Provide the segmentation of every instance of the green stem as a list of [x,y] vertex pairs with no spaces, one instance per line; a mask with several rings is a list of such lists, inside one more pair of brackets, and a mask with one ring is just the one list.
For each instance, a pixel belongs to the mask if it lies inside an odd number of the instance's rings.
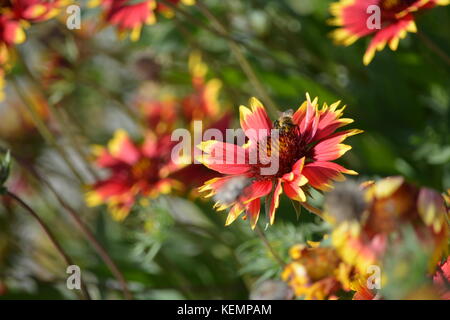
[[419,31],[416,32],[418,36],[425,45],[437,55],[444,60],[444,62],[450,65],[450,56],[435,44],[428,36],[423,33]]
[[[45,223],[33,209],[17,195],[9,191],[6,191],[5,196],[6,196],[12,199],[20,205],[27,212],[36,220],[48,237],[57,251],[61,256],[67,266],[74,265],[74,263],[72,260],[64,250],[55,237],[48,226]],[[80,279],[82,292],[85,299],[91,300],[90,295],[83,280],[84,279]]]
[[266,247],[277,262],[283,269],[285,265],[285,263],[283,260],[274,249],[265,235],[263,231],[258,224],[257,226],[256,224],[256,229],[255,227],[256,232],[263,242]]

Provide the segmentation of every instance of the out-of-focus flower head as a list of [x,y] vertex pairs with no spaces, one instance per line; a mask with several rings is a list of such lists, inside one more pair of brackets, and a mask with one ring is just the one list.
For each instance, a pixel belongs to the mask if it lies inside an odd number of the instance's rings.
[[[158,2],[157,9],[157,11],[166,17],[169,18],[173,17],[175,13],[173,9],[165,4],[161,2]],[[174,5],[179,5],[180,3],[184,5],[190,6],[195,4],[195,0],[169,0],[167,1],[171,3]]]
[[447,257],[446,261],[445,261],[439,265],[433,277],[433,282],[441,296],[442,301],[443,300],[450,300],[450,257]]
[[171,159],[171,152],[173,145],[169,136],[155,136],[152,132],[148,133],[143,143],[139,144],[133,142],[124,130],[118,130],[106,147],[96,145],[93,150],[96,155],[96,163],[99,167],[109,169],[109,176],[105,179],[97,182],[91,186],[91,190],[85,195],[88,206],[96,206],[102,204],[107,204],[113,218],[120,221],[126,218],[137,201],[141,199],[145,202],[146,198],[155,198],[161,194],[170,193],[173,188],[181,188],[180,183],[168,176],[179,168],[175,160]]
[[4,77],[9,68],[12,63],[12,58],[14,55],[13,49],[15,45],[23,43],[26,39],[26,35],[24,29],[31,23],[39,22],[47,20],[57,15],[62,7],[68,4],[70,1],[62,0],[45,1],[43,0],[13,0],[9,1],[3,1],[0,5],[0,101],[3,100]]
[[[215,196],[217,211],[231,208],[225,225],[231,224],[242,212],[246,211],[244,218],[250,217],[252,229],[256,224],[259,216],[261,198],[266,196],[266,212],[271,225],[274,221],[276,208],[279,204],[279,197],[283,191],[294,201],[305,202],[307,189],[311,187],[320,190],[330,190],[332,181],[345,179],[342,173],[357,174],[333,162],[352,148],[341,143],[348,137],[363,132],[356,129],[334,132],[339,128],[354,121],[350,119],[341,118],[344,108],[338,109],[340,101],[329,106],[325,104],[319,109],[317,98],[312,101],[307,93],[307,99],[294,114],[284,112],[278,120],[271,122],[262,103],[255,98],[250,99],[251,110],[244,106],[240,106],[240,124],[249,141],[242,146],[213,140],[202,142],[200,148],[206,153],[199,160],[209,168],[226,175],[225,177],[213,179],[207,182],[200,190],[210,192],[206,197]],[[228,196],[223,197],[223,191],[227,191],[232,184],[234,190],[239,187],[236,198],[231,200]],[[276,139],[270,138],[273,132],[278,132],[280,136]],[[278,161],[277,171],[269,166]]]
[[29,22],[40,22],[48,20],[53,18],[59,14],[62,8],[66,6],[72,2],[71,0],[12,0],[12,11],[15,17],[16,18],[25,20]]
[[[352,44],[357,40],[364,37],[372,35],[373,36],[367,49],[364,55],[363,61],[365,65],[369,64],[377,51],[382,51],[387,43],[392,50],[396,50],[400,39],[405,38],[407,32],[416,32],[417,28],[415,22],[415,14],[424,10],[440,5],[448,5],[450,1],[446,0],[340,0],[330,5],[330,11],[334,18],[329,22],[333,25],[341,27],[332,32],[332,36],[336,44],[348,46]],[[380,12],[380,22],[378,27],[374,19],[376,11],[370,8],[379,8]]]
[[1,8],[6,12],[2,12],[0,16],[0,64],[3,68],[7,67],[7,63],[8,63],[11,56],[11,49],[14,45],[19,44],[24,42],[26,37],[20,21],[14,19],[11,13],[8,8]]
[[150,129],[154,131],[159,134],[170,133],[174,128],[177,116],[177,109],[176,111],[177,101],[174,99],[169,97],[162,100],[156,101],[147,101],[145,100],[137,101],[137,106],[144,117]]
[[155,0],[146,0],[139,2],[128,0],[93,0],[88,4],[92,7],[100,5],[104,12],[104,20],[108,23],[117,27],[119,36],[121,38],[125,38],[129,35],[131,40],[135,41],[139,40],[142,28],[145,25],[151,25],[156,23],[155,9],[157,5]]
[[184,115],[187,121],[207,119],[216,119],[220,111],[221,111],[218,96],[223,83],[218,79],[213,79],[207,80],[206,75],[208,71],[208,67],[202,60],[201,56],[198,52],[194,52],[190,55],[189,62],[189,68],[192,78],[192,82],[195,92],[183,99],[182,103]]
[[353,268],[343,263],[335,249],[328,247],[308,247],[300,244],[292,247],[289,252],[292,261],[286,265],[281,276],[283,280],[287,282],[294,291],[296,296],[309,300],[337,299],[336,293],[340,290],[349,291],[355,290],[362,280],[361,276],[356,275]]
[[[448,211],[440,194],[428,188],[419,188],[407,182],[401,177],[389,177],[376,182],[367,182],[361,186],[363,193],[365,205],[355,207],[360,209],[356,214],[348,214],[346,218],[342,218],[341,209],[334,201],[328,200],[334,198],[333,192],[327,196],[325,210],[329,220],[334,226],[332,241],[342,259],[347,263],[356,267],[361,273],[365,272],[370,265],[380,264],[388,248],[397,245],[401,245],[401,240],[393,240],[392,235],[400,232],[404,226],[412,226],[417,238],[430,251],[430,266],[434,266],[447,250],[447,242],[449,234]],[[352,200],[341,198],[342,206],[351,207],[344,202],[353,202],[362,200]],[[356,197],[361,196],[357,192],[353,192]],[[335,192],[339,192],[337,186]]]

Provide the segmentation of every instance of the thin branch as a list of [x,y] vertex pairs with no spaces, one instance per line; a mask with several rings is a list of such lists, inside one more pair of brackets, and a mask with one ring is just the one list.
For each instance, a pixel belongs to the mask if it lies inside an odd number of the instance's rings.
[[434,43],[428,36],[423,33],[419,31],[416,32],[418,36],[425,45],[437,55],[444,60],[444,62],[450,65],[450,56]]

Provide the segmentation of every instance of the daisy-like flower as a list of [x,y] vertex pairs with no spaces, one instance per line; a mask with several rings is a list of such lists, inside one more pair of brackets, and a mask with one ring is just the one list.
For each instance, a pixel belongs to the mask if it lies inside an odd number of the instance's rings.
[[129,34],[131,41],[136,41],[140,38],[141,30],[144,25],[151,25],[156,23],[155,9],[157,5],[156,0],[146,0],[139,2],[128,0],[93,0],[89,2],[89,7],[94,7],[100,5],[104,11],[104,18],[106,22],[117,27],[119,36],[121,38],[126,38]]
[[[215,196],[217,211],[231,208],[225,225],[231,224],[242,212],[246,211],[244,218],[250,217],[252,229],[256,225],[260,212],[261,198],[266,196],[266,210],[270,223],[273,224],[281,193],[284,191],[290,199],[305,203],[307,189],[311,187],[320,190],[330,190],[332,180],[344,180],[343,174],[357,174],[333,162],[352,148],[341,143],[348,137],[360,133],[357,129],[335,132],[339,128],[354,121],[341,117],[345,107],[338,109],[340,102],[333,103],[330,107],[326,104],[319,108],[317,98],[312,101],[307,93],[307,99],[293,115],[285,114],[278,120],[271,122],[262,103],[255,98],[250,99],[251,110],[244,106],[240,106],[240,124],[248,140],[243,146],[214,140],[202,142],[200,147],[205,154],[199,160],[206,166],[227,176],[207,181],[200,191],[209,191],[208,197]],[[278,139],[271,138],[278,133]],[[255,154],[261,155],[255,160]]]
[[[408,224],[413,227],[418,240],[430,251],[430,267],[434,267],[447,249],[447,243],[450,232],[448,221],[448,211],[440,194],[430,189],[417,187],[408,183],[401,177],[389,177],[376,182],[367,182],[361,186],[362,193],[366,206],[353,205],[361,201],[359,193],[354,193],[355,199],[339,197],[341,202],[339,206],[335,201],[329,201],[329,197],[334,198],[333,192],[338,192],[338,188],[327,196],[325,207],[325,216],[335,226],[332,235],[332,242],[342,259],[347,263],[357,268],[363,274],[370,265],[379,265],[389,248],[402,243],[391,240],[390,236]],[[350,213],[344,218],[340,212],[343,205],[348,213],[353,210],[360,212]]]
[[[421,11],[440,5],[448,5],[450,0],[341,0],[330,5],[330,11],[334,18],[330,20],[330,24],[341,27],[332,32],[332,36],[336,44],[348,46],[352,44],[359,39],[373,34],[373,36],[363,58],[364,65],[368,65],[371,62],[377,50],[382,51],[387,43],[392,50],[396,51],[400,39],[405,38],[407,32],[416,32],[417,28],[415,22],[415,14]],[[376,15],[379,8],[379,21],[376,20]]]
[[95,162],[99,167],[109,169],[110,175],[105,179],[98,182],[91,186],[91,190],[86,195],[86,201],[89,206],[96,206],[102,204],[107,204],[113,218],[120,221],[126,218],[134,205],[139,199],[154,198],[161,194],[167,194],[174,188],[180,188],[180,183],[168,176],[179,168],[170,158],[173,143],[169,140],[171,136],[157,137],[150,132],[142,144],[135,144],[123,130],[118,130],[106,148],[101,146],[97,146],[93,149],[97,157]]

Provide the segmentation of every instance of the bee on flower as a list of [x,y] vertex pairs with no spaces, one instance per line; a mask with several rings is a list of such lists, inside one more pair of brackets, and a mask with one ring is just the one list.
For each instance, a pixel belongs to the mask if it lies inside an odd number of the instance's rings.
[[[261,206],[261,198],[266,197],[266,210],[270,224],[274,223],[276,210],[279,204],[279,197],[284,192],[291,199],[302,203],[306,202],[309,188],[325,191],[332,189],[332,181],[345,179],[343,174],[356,174],[355,171],[347,169],[333,161],[345,154],[351,147],[341,143],[348,137],[358,134],[361,130],[354,129],[334,132],[339,128],[353,122],[353,119],[341,118],[345,106],[338,109],[340,102],[333,103],[330,107],[326,104],[319,108],[317,98],[312,101],[307,93],[307,99],[294,114],[285,113],[277,121],[271,122],[262,103],[255,98],[250,99],[251,110],[244,106],[240,106],[240,124],[248,140],[243,146],[214,140],[202,142],[200,147],[205,154],[199,159],[206,167],[226,175],[207,181],[199,190],[209,192],[208,197],[219,199],[214,206],[219,210],[230,209],[226,223],[228,226],[245,211],[244,218],[250,218],[252,229],[257,225]],[[239,178],[241,189],[236,198],[231,201],[220,201],[223,190],[227,190],[230,183],[235,183]]]
[[417,27],[415,22],[416,14],[439,5],[448,5],[450,0],[340,0],[330,5],[330,12],[335,17],[330,20],[330,24],[340,27],[332,32],[331,35],[336,44],[349,46],[362,37],[372,36],[371,40],[363,58],[363,62],[366,66],[371,62],[375,55],[376,51],[382,51],[387,43],[392,50],[396,50],[401,39],[405,38],[408,32],[417,33]]
[[174,189],[182,189],[181,183],[169,176],[179,168],[176,159],[171,159],[171,152],[173,144],[169,136],[158,137],[149,131],[142,144],[134,143],[124,130],[118,130],[106,147],[100,146],[95,146],[94,151],[96,158],[95,162],[98,166],[109,170],[109,175],[104,179],[93,184],[86,195],[86,201],[89,206],[95,206],[103,204],[107,204],[109,210],[114,219],[121,221],[127,217],[133,207],[140,199],[155,198],[162,194],[168,194]]

